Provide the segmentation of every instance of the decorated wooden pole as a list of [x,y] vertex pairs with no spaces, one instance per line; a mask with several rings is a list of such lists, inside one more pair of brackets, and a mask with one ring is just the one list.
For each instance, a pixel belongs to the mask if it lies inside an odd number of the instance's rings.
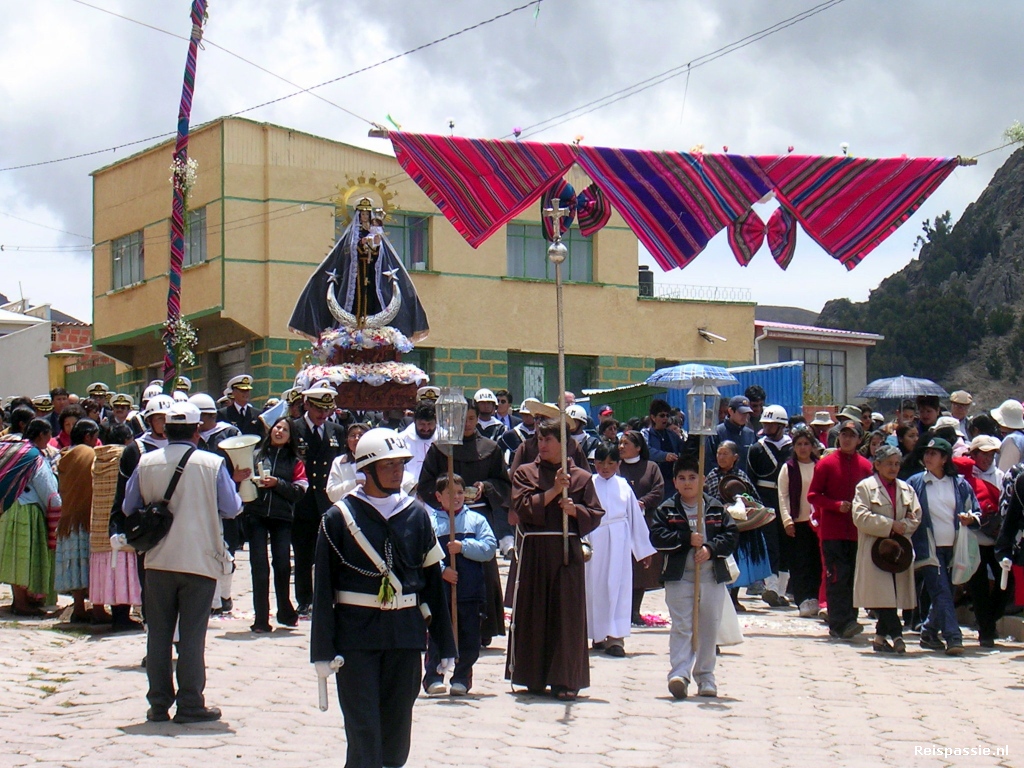
[[189,133],[189,124],[195,81],[198,48],[202,37],[207,8],[207,0],[193,0],[191,7],[192,30],[190,37],[177,124],[177,136],[172,165],[173,200],[172,204],[170,261],[167,306],[167,320],[163,337],[165,348],[163,375],[165,389],[171,390],[181,359],[181,349],[189,349],[179,333],[181,314],[181,274],[184,256],[185,217],[187,213],[188,196],[195,177],[195,162],[190,163],[187,152]]
[[[559,420],[562,472],[568,476],[567,457],[567,440],[565,392],[566,388],[564,326],[563,287],[561,266],[568,254],[568,249],[561,240],[561,218],[569,214],[571,209],[560,207],[558,197],[552,197],[549,208],[544,209],[543,216],[552,220],[552,243],[548,246],[547,254],[555,269],[557,332],[558,387]],[[562,516],[563,565],[569,565],[569,543],[568,516],[563,509]],[[569,498],[568,488],[563,488],[562,493],[563,500]]]

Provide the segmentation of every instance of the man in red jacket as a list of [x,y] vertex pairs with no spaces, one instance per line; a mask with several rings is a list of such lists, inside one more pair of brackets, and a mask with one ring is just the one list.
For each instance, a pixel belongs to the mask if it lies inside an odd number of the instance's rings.
[[857,621],[857,609],[852,605],[854,576],[857,554],[857,530],[852,520],[852,502],[857,484],[872,474],[872,464],[857,452],[863,433],[861,425],[855,421],[849,420],[842,423],[838,438],[838,449],[817,462],[808,493],[809,502],[819,514],[821,540],[826,572],[826,591],[830,637],[850,639],[861,632],[863,628]]

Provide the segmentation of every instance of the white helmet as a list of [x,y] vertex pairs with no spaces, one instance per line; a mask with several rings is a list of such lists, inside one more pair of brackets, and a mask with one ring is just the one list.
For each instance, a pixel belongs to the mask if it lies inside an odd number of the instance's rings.
[[489,402],[497,405],[497,397],[491,389],[482,388],[476,392],[473,399],[476,403],[485,402]]
[[581,405],[575,403],[566,407],[566,415],[578,422],[584,425],[589,424],[589,416],[587,410]]
[[788,425],[789,421],[788,413],[784,407],[779,405],[768,405],[763,409],[760,421],[762,424],[767,423],[774,423]]
[[142,413],[144,421],[148,422],[149,418],[154,415],[159,414],[166,415],[174,404],[174,400],[169,396],[164,394],[160,394],[153,397],[148,401]]
[[196,393],[188,398],[188,401],[195,405],[201,413],[210,414],[214,414],[218,411],[216,404],[210,395],[205,393]]
[[142,397],[142,401],[147,401],[152,398],[163,393],[163,389],[161,385],[157,384],[151,384],[145,388]]
[[171,396],[174,402],[188,402],[189,396],[187,392],[182,390],[177,389],[173,391]]
[[361,469],[380,460],[388,458],[402,458],[408,460],[412,458],[412,454],[408,448],[404,439],[394,430],[383,428],[374,428],[362,435],[357,444],[355,452],[356,468]]

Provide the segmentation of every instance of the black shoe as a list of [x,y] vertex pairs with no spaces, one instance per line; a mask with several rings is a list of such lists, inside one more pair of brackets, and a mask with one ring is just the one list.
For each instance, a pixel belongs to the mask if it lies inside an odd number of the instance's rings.
[[626,655],[623,646],[617,645],[610,645],[605,647],[604,652],[606,655],[617,658],[624,658]]
[[273,632],[273,628],[268,624],[254,624],[250,626],[250,631],[257,634],[269,633]]
[[299,618],[311,618],[311,605],[307,604],[299,604],[297,609],[297,613]]
[[115,622],[111,624],[111,633],[131,632],[144,631],[144,623],[130,619],[125,622]]
[[221,598],[221,612],[226,614],[231,612],[233,608],[233,602],[231,598]]
[[979,646],[983,648],[995,648],[995,639],[988,637],[980,637],[979,640]]
[[893,648],[895,653],[899,655],[904,655],[906,652],[906,645],[904,639],[901,637],[897,637],[893,639]]
[[140,663],[140,667],[144,669],[146,668],[147,664],[147,656],[144,656],[141,661]]
[[921,647],[930,650],[944,650],[945,646],[937,636],[924,632],[922,632],[920,636],[919,643]]
[[863,625],[859,624],[855,619],[846,625],[840,632],[841,639],[851,639],[863,631]]
[[170,720],[170,716],[167,710],[150,707],[147,711],[146,716],[147,721],[152,722],[166,722]]
[[872,641],[872,647],[875,652],[885,654],[891,654],[895,653],[895,649],[893,645],[892,646],[884,636],[876,635]]
[[215,721],[221,719],[221,711],[215,707],[202,708],[204,709],[182,711],[179,709],[173,717],[174,723],[184,724]]
[[949,642],[945,649],[945,655],[950,656],[962,656],[965,650],[962,641],[958,640]]

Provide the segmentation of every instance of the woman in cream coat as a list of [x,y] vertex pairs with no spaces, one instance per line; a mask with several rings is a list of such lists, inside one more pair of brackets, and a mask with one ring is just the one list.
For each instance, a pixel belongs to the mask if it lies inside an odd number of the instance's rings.
[[874,610],[877,618],[876,633],[872,643],[873,650],[880,653],[906,653],[898,610],[915,608],[916,600],[913,568],[909,567],[900,573],[891,573],[876,566],[872,558],[872,547],[877,539],[899,534],[909,539],[921,522],[921,507],[915,492],[906,482],[897,479],[901,466],[900,450],[883,444],[874,457],[875,474],[857,484],[852,509],[853,521],[858,530],[858,546],[854,582],[853,605]]

